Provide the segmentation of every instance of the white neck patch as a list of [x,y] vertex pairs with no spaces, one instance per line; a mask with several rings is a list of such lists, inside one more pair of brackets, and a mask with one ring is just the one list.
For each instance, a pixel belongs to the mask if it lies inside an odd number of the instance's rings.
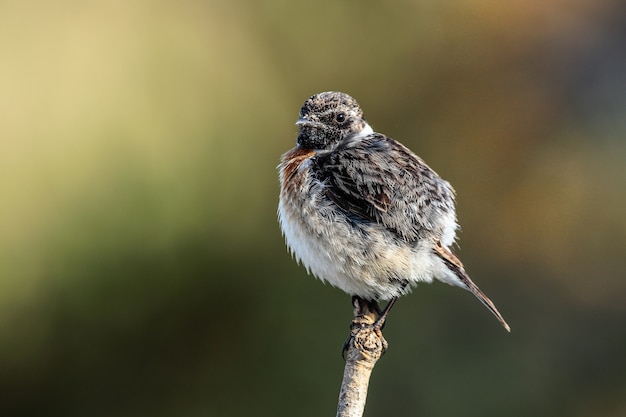
[[374,133],[374,132],[371,126],[367,123],[365,123],[365,125],[363,129],[357,134],[356,133],[355,137],[362,137],[367,136]]

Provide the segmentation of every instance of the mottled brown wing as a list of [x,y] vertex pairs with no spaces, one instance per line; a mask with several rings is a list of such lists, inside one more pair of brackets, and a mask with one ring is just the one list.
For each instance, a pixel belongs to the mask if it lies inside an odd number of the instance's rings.
[[380,134],[372,134],[365,137],[358,136],[344,140],[339,146],[330,152],[322,153],[313,158],[313,171],[315,176],[324,183],[326,196],[345,211],[347,215],[361,220],[380,224],[408,241],[440,234],[443,227],[443,215],[454,211],[454,195],[451,186],[441,178],[420,159],[407,148],[392,139]]

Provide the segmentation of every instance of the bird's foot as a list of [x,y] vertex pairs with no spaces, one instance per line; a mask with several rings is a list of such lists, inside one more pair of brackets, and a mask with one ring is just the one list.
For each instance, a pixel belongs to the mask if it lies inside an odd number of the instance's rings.
[[382,332],[386,319],[386,315],[385,311],[381,311],[377,303],[365,300],[358,297],[353,297],[352,301],[355,309],[355,317],[351,323],[349,336],[343,345],[342,356],[346,361],[346,355],[352,346],[356,347],[361,353],[377,350],[381,350],[380,355],[384,354],[388,347],[388,343],[384,338]]

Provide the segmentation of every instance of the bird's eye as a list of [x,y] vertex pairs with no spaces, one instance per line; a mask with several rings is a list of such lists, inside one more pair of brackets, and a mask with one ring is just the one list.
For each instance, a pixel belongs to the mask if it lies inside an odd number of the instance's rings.
[[341,123],[345,121],[346,117],[344,113],[340,113],[335,116],[337,122]]

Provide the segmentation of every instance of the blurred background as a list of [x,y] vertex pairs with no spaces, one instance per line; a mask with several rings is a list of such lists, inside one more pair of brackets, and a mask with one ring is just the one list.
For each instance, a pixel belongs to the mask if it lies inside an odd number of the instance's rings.
[[317,92],[340,89],[358,99],[372,127],[404,142],[457,188],[460,231],[458,253],[474,280],[494,301],[513,328],[509,335],[469,293],[441,284],[423,285],[396,305],[384,332],[391,348],[373,371],[366,416],[626,416],[626,95],[626,5],[618,0],[410,1],[135,1],[2,2],[0,6],[0,414],[4,416],[334,416],[343,367],[341,351],[352,315],[350,297],[309,277],[287,254],[276,219],[278,184],[276,168],[280,155],[294,145],[297,113],[304,99]]

